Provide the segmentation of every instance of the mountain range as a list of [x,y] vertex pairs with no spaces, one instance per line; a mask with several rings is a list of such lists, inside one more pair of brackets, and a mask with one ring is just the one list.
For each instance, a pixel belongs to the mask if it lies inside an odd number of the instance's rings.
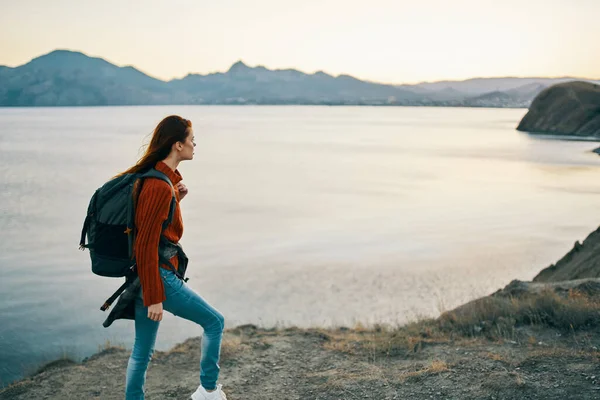
[[100,58],[91,57],[79,52],[64,50],[56,50],[17,67],[0,66],[0,106],[89,106],[122,105],[207,104],[282,104],[438,106],[503,107],[528,107],[535,96],[546,88],[557,83],[575,80],[575,78],[479,78],[462,81],[429,82],[412,85],[393,85],[364,81],[348,75],[333,76],[321,71],[309,74],[293,69],[272,70],[263,66],[251,67],[238,60],[228,71],[208,74],[189,74],[183,78],[164,81],[151,77],[131,66],[120,67]]

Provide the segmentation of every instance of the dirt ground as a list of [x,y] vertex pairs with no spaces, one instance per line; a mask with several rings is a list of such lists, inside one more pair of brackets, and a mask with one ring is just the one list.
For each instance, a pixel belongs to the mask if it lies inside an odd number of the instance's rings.
[[[600,399],[600,333],[596,330],[565,335],[548,329],[520,335],[528,339],[519,341],[493,341],[482,338],[439,341],[435,342],[419,341],[410,348],[369,349],[364,343],[379,342],[383,334],[372,330],[341,329],[335,330],[307,329],[260,330],[252,325],[226,331],[223,343],[220,383],[230,400],[305,399],[309,400],[372,399]],[[118,348],[110,348],[79,363],[63,360],[45,366],[39,373],[0,390],[0,399],[124,399],[125,374],[129,351]],[[146,387],[147,399],[188,399],[199,383],[200,338],[192,338],[167,352],[156,352],[149,367]]]

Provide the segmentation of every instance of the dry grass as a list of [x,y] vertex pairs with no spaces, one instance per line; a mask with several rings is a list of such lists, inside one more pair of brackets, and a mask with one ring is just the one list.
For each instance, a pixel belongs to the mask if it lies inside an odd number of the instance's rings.
[[468,304],[456,310],[445,313],[438,319],[440,330],[468,336],[484,335],[491,339],[515,337],[515,328],[523,325],[550,327],[566,332],[587,328],[592,328],[600,326],[600,302],[597,298],[593,298],[578,292],[570,291],[567,296],[561,296],[551,291],[545,291],[538,295],[521,298],[487,297]]
[[375,361],[379,358],[420,352],[425,346],[448,342],[448,335],[436,328],[436,321],[432,319],[412,323],[399,328],[395,328],[379,326],[375,327],[370,330],[366,328],[342,329],[334,331],[322,329],[321,333],[329,339],[322,344],[326,349],[340,351],[349,354],[368,354],[370,361]]
[[125,347],[121,344],[116,344],[111,342],[110,340],[106,339],[103,345],[98,345],[98,352],[106,351],[112,349],[125,350]]
[[364,338],[364,334],[360,334],[353,331],[354,332],[342,334],[336,333],[327,333],[329,340],[323,343],[323,347],[328,350],[343,352],[349,354],[356,354],[359,349]]
[[535,349],[528,353],[526,360],[535,360],[543,358],[555,358],[559,359],[576,358],[589,360],[593,362],[600,363],[600,351],[595,350],[591,351],[587,349],[564,348],[560,347],[551,347],[549,348],[545,348]]
[[[600,327],[600,302],[598,298],[572,290],[562,296],[550,291],[518,298],[493,296],[480,299],[452,311],[444,313],[437,319],[425,319],[397,328],[378,326],[369,329],[358,323],[353,329],[321,330],[322,334],[328,338],[323,345],[326,349],[344,352],[350,354],[366,354],[374,360],[378,357],[400,355],[404,356],[420,352],[424,347],[438,344],[482,338],[495,341],[520,339],[519,328],[524,326],[537,327],[549,327],[570,334],[586,329]],[[528,335],[524,338],[531,346],[538,343],[534,336]]]
[[225,335],[222,340],[221,351],[221,359],[226,360],[232,358],[249,349],[249,346],[243,343],[243,338],[239,336]]
[[431,375],[438,374],[442,372],[445,372],[450,370],[447,363],[441,360],[433,360],[431,364],[424,368],[419,369],[415,371],[410,371],[402,373],[399,377],[400,381],[402,382],[408,379],[420,377],[426,375]]
[[437,373],[447,371],[449,370],[448,366],[445,361],[439,360],[433,360],[432,363],[431,367],[428,369],[430,373]]
[[497,361],[506,361],[502,355],[496,353],[490,352],[488,354],[487,352],[487,357],[492,360]]
[[509,375],[511,375],[515,377],[515,382],[517,386],[521,387],[525,385],[525,382],[523,378],[520,373],[514,372],[510,372]]

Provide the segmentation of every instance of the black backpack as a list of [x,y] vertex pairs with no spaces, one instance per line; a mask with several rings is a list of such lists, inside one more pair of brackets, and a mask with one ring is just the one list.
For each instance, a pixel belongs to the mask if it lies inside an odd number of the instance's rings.
[[[130,283],[137,274],[135,267],[135,257],[133,253],[133,247],[135,227],[134,188],[140,188],[144,180],[150,178],[160,179],[168,183],[172,190],[172,198],[168,218],[163,223],[162,232],[172,221],[176,204],[175,192],[171,181],[165,174],[155,169],[151,169],[144,173],[125,174],[112,179],[96,190],[90,201],[82,231],[79,245],[80,250],[88,248],[90,252],[92,272],[100,276],[109,277],[126,277],[126,282],[104,304],[101,308],[104,312],[110,305]],[[161,233],[161,244],[167,241]],[[86,234],[88,241],[86,245]]]

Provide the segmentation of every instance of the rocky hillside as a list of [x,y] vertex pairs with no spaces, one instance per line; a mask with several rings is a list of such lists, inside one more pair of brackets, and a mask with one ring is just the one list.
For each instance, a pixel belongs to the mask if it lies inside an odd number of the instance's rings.
[[576,137],[600,137],[600,86],[589,82],[576,81],[558,84],[544,90],[533,100],[528,112],[517,127],[518,130],[527,132],[560,135],[567,135]]
[[578,279],[587,278],[600,278],[600,228],[590,234],[582,243],[576,241],[573,248],[564,256],[558,261],[540,272],[533,280],[535,282],[553,282]]
[[[396,328],[376,326],[372,328],[304,329],[291,328],[265,330],[249,325],[226,331],[223,341],[220,380],[230,400],[300,399],[305,400],[373,399],[382,400],[417,399],[561,399],[598,399],[600,395],[600,279],[588,279],[569,283],[545,284],[515,281],[494,295],[473,301],[434,320],[426,320]],[[0,389],[0,399],[122,399],[130,350],[117,347],[110,347],[80,363],[65,359],[44,366],[34,375]],[[146,399],[188,399],[198,384],[198,365],[201,349],[201,337],[190,339],[167,352],[156,352],[149,367]]]

